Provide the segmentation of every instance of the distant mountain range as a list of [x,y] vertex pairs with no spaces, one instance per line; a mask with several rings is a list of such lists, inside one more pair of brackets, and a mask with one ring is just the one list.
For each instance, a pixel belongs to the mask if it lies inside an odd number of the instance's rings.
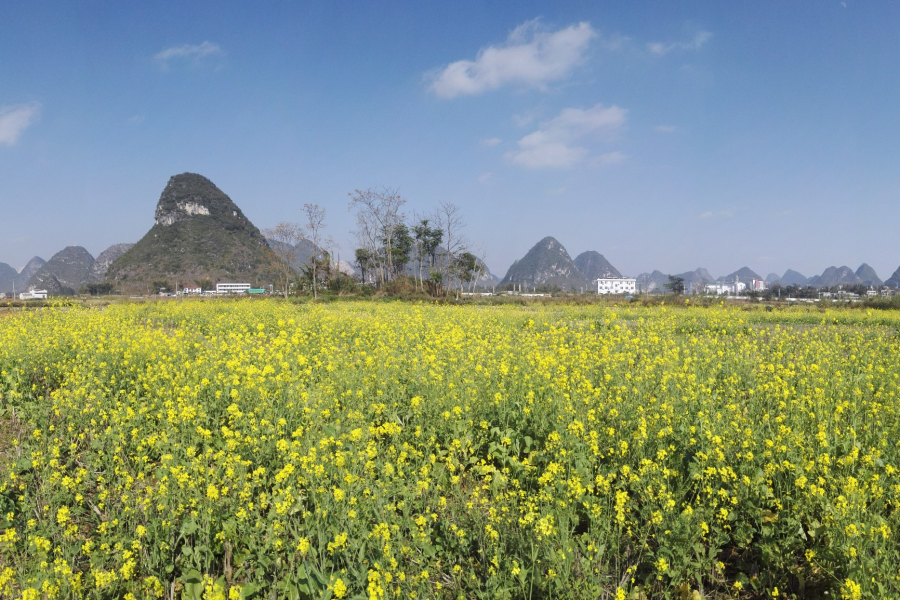
[[[529,286],[551,285],[566,289],[579,289],[591,287],[597,278],[621,277],[621,273],[600,254],[594,251],[583,252],[573,261],[564,247],[554,237],[546,237],[528,251],[525,256],[513,264],[500,284],[525,284]],[[900,287],[900,268],[884,283],[870,265],[864,263],[855,271],[847,267],[829,267],[820,275],[809,278],[794,270],[788,268],[782,276],[771,272],[765,279],[767,286],[807,286],[825,288],[843,285],[855,285]],[[700,291],[708,284],[741,282],[749,284],[752,280],[762,280],[760,274],[745,266],[725,276],[715,278],[704,267],[674,275],[682,278],[687,292]],[[670,274],[655,270],[638,274],[635,278],[637,290],[646,293],[663,293],[668,291],[666,287]]]
[[738,281],[747,283],[753,280],[762,280],[762,277],[748,267],[744,266],[736,271],[722,278],[723,281],[730,282],[734,282]]
[[21,271],[17,271],[9,265],[5,263],[0,263],[0,292],[10,294],[14,291],[22,291],[26,289],[30,279],[41,267],[45,262],[42,258],[35,256],[23,267]]
[[[0,262],[0,293],[46,288],[51,295],[73,294],[87,284],[109,280],[119,289],[131,288],[143,290],[151,283],[163,280],[168,283],[195,284],[200,281],[245,281],[255,285],[270,280],[275,256],[271,249],[275,242],[265,239],[231,199],[208,179],[198,174],[185,173],[171,177],[157,203],[153,227],[135,244],[115,244],[95,258],[82,246],[69,246],[53,255],[48,262],[35,255],[20,271]],[[540,241],[510,267],[500,284],[521,286],[525,289],[543,286],[572,290],[591,289],[598,278],[621,277],[621,273],[600,253],[592,250],[581,253],[573,260],[563,245],[549,235]],[[821,274],[809,278],[790,268],[781,276],[771,273],[764,279],[769,286],[809,286],[823,288],[845,285],[886,286],[900,289],[900,267],[885,281],[881,280],[873,268],[864,262],[855,271],[846,266],[828,268]],[[727,275],[715,278],[703,267],[677,274],[684,282],[686,291],[699,291],[708,283],[760,280],[762,276],[745,266]],[[635,276],[638,290],[644,292],[665,292],[670,274],[655,270]],[[482,268],[478,281],[480,287],[495,285],[497,279],[480,260]],[[296,267],[308,261],[315,249],[302,241]],[[354,269],[342,260],[339,269],[350,274]],[[408,264],[408,274],[414,274],[416,265]]]
[[788,269],[780,279],[770,283],[780,285],[784,287],[791,286],[791,285],[804,286],[809,279],[809,278],[794,270]]
[[[45,261],[39,257],[32,258],[19,274],[6,264],[0,262],[0,292],[8,293],[25,291],[29,289],[46,289],[50,295],[73,295],[85,284],[103,281],[109,264],[131,246],[130,244],[116,244],[106,250],[96,259],[82,246],[70,246],[53,255],[49,261]],[[16,274],[10,277],[10,271]]]
[[[590,285],[588,279],[581,273],[565,248],[555,238],[548,236],[541,240],[526,253],[524,257],[514,262],[507,272],[500,285],[517,284],[533,287],[542,286],[553,286],[565,289],[581,289]],[[585,264],[600,266],[596,259],[589,256],[584,260]]]

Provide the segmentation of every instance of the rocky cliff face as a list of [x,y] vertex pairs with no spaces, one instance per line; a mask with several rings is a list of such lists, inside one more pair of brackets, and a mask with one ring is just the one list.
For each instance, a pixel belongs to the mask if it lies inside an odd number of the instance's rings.
[[90,279],[93,283],[103,281],[110,265],[118,258],[134,246],[134,244],[127,244],[123,243],[113,245],[108,248],[97,257],[92,268]]
[[513,264],[500,284],[525,284],[531,286],[555,286],[565,289],[579,289],[590,285],[577,267],[564,247],[555,238],[547,236],[528,251],[524,257]]
[[199,174],[184,173],[171,178],[162,193],[156,207],[154,224],[163,227],[168,227],[182,221],[196,219],[216,221],[223,225],[238,229],[250,223],[234,202],[208,179]]
[[246,217],[234,202],[208,179],[198,174],[184,173],[171,177],[161,195],[155,210],[154,224],[147,234],[132,247],[111,262],[106,272],[106,278],[121,288],[144,289],[147,283],[162,280],[183,285],[206,279],[214,281],[239,281],[263,286],[270,281],[273,255],[261,233]]

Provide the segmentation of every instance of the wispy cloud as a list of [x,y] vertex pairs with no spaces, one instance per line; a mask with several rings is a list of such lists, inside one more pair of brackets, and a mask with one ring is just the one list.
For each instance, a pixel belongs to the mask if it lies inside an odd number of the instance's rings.
[[605,36],[599,41],[602,47],[607,50],[616,51],[621,50],[632,41],[630,37],[620,34],[614,34],[612,35]]
[[662,133],[673,133],[677,131],[677,129],[675,126],[667,125],[659,125],[654,127],[654,131]]
[[167,48],[154,55],[154,59],[160,66],[163,70],[167,70],[174,63],[190,64],[192,66],[201,66],[208,63],[211,59],[218,59],[224,56],[224,52],[218,44],[205,41],[200,44],[195,45],[187,44]]
[[695,218],[703,220],[717,218],[729,218],[734,216],[737,210],[733,208],[728,209],[715,211],[709,210],[702,212]]
[[522,113],[513,115],[512,120],[516,127],[524,127],[529,125],[536,121],[540,117],[542,112],[540,108],[534,108]]
[[480,145],[487,147],[493,147],[498,145],[503,141],[499,138],[493,137],[494,138],[489,138],[481,140]]
[[507,153],[505,158],[513,163],[530,169],[571,167],[585,160],[590,153],[586,147],[575,145],[577,141],[588,136],[610,139],[624,123],[628,111],[617,106],[606,107],[598,104],[589,109],[569,108],[563,109],[558,116],[542,124],[539,129],[518,140],[518,149]]
[[478,177],[478,181],[481,183],[485,183],[489,181],[491,178],[493,174],[492,172],[486,172],[484,173]]
[[127,121],[128,123],[137,125],[144,122],[146,118],[144,114],[137,114],[128,118]]
[[784,210],[775,212],[773,216],[778,217],[782,217],[791,216],[798,213],[797,209],[786,209],[788,210]]
[[534,20],[520,25],[509,36],[505,44],[482,49],[475,60],[460,60],[427,75],[432,93],[442,98],[452,98],[463,95],[474,95],[506,85],[521,85],[540,89],[550,82],[563,79],[582,61],[590,41],[597,34],[588,22],[584,22],[553,32],[540,31],[540,21]]
[[647,44],[647,49],[653,54],[661,56],[669,53],[674,50],[698,50],[711,38],[712,34],[707,31],[700,31],[690,40],[686,42],[652,42]]
[[0,106],[0,145],[12,146],[16,144],[21,134],[30,126],[38,120],[41,106],[38,102],[33,102],[28,104],[4,106]]

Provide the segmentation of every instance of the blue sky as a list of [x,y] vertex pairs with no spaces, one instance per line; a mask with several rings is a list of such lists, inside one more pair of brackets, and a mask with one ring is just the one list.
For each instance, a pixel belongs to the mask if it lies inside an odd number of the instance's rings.
[[894,2],[811,2],[386,2],[228,3],[6,3],[0,27],[0,260],[19,268],[35,253],[46,259],[66,245],[83,245],[95,255],[113,243],[136,241],[151,227],[155,204],[170,175],[191,170],[211,178],[261,228],[300,218],[303,202],[318,203],[327,209],[329,230],[347,257],[353,250],[348,192],[379,185],[400,189],[410,212],[427,212],[442,200],[459,204],[467,222],[466,235],[498,276],[542,237],[553,234],[574,255],[597,249],[626,275],[654,269],[674,273],[702,266],[719,276],[747,265],[763,275],[792,268],[810,276],[832,265],[870,263],[884,279],[900,265],[900,51],[900,5]]

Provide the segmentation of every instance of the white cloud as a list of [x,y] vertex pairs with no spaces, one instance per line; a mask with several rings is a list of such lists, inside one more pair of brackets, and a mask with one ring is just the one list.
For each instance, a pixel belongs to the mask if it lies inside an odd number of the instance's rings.
[[188,63],[194,66],[200,66],[205,60],[224,56],[224,52],[219,45],[208,41],[205,41],[197,45],[186,44],[178,46],[173,46],[163,50],[153,57],[163,70],[167,70],[171,61],[180,61]]
[[737,210],[733,208],[728,208],[730,209],[716,211],[708,210],[701,213],[697,215],[697,219],[703,219],[701,220],[716,218],[729,218],[734,216]]
[[489,180],[490,180],[493,174],[492,172],[486,172],[484,173],[478,177],[478,181],[481,183],[485,183]]
[[142,114],[137,114],[130,117],[127,119],[128,123],[133,124],[139,124],[145,121],[146,117]]
[[484,139],[480,142],[482,146],[489,147],[493,147],[498,145],[503,141],[499,138],[493,137],[495,138],[490,138]]
[[431,91],[441,98],[452,98],[462,95],[474,95],[509,84],[518,84],[542,89],[547,83],[565,78],[583,58],[589,42],[597,35],[589,23],[584,22],[553,32],[539,31],[539,22],[535,20],[520,25],[509,36],[505,44],[482,49],[475,60],[459,60],[428,76]]
[[0,106],[0,145],[13,146],[18,140],[21,134],[31,125],[36,122],[41,108],[40,104],[36,102],[26,104],[6,106]]
[[667,125],[659,125],[653,128],[656,132],[665,133],[673,133],[677,131],[677,129],[675,126]]
[[710,38],[712,34],[706,31],[699,31],[689,42],[655,42],[646,44],[648,49],[652,54],[662,56],[674,50],[696,50],[702,47]]
[[614,136],[615,131],[624,124],[627,111],[617,106],[604,107],[601,103],[589,109],[567,108],[562,110],[559,115],[547,122],[541,124],[539,129],[525,136],[518,141],[518,150],[506,153],[506,158],[511,162],[530,169],[571,167],[583,161],[589,154],[589,149],[574,144],[580,139],[589,136],[610,139]]

